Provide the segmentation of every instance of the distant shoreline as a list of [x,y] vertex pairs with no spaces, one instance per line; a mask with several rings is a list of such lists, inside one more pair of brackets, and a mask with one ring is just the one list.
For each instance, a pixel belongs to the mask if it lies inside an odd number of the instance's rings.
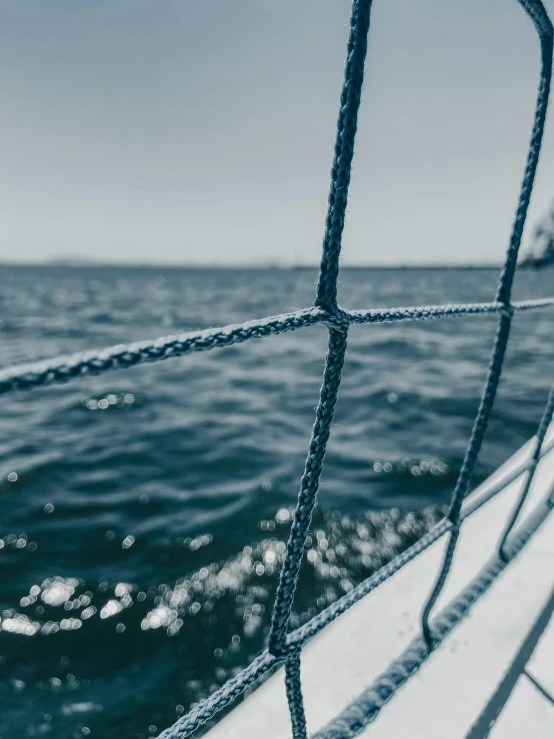
[[[223,264],[151,263],[101,262],[82,260],[64,260],[60,259],[42,262],[18,262],[0,261],[0,267],[23,268],[72,268],[79,269],[83,268],[118,269],[183,270],[206,270],[251,271],[271,270],[294,271],[319,270],[319,264],[288,265],[272,264],[241,264],[237,265]],[[431,264],[413,265],[341,265],[341,271],[365,270],[426,271],[444,271],[448,270],[461,271],[468,271],[499,270],[501,265],[490,264],[476,265],[452,264]]]

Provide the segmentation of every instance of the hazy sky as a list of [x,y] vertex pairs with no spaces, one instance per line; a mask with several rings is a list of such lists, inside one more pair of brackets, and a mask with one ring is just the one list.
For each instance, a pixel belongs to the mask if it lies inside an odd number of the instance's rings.
[[[29,262],[67,255],[117,261],[231,263],[314,263],[319,259],[351,0],[0,0],[0,259]],[[516,0],[375,0],[350,202],[343,251],[343,264],[500,261],[506,248],[530,133],[539,69],[538,45],[533,27]],[[548,125],[530,216],[535,221],[554,198],[554,107]],[[546,0],[547,10],[554,12],[554,0]]]

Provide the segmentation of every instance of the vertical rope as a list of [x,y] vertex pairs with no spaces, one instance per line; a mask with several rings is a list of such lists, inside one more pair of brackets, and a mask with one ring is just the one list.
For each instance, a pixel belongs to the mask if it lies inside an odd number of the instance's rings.
[[492,357],[490,362],[486,384],[463,463],[446,517],[453,525],[447,543],[443,560],[435,583],[423,608],[421,618],[423,636],[428,647],[432,648],[432,640],[429,624],[430,613],[446,581],[452,562],[460,530],[460,514],[463,501],[467,493],[475,465],[482,443],[496,394],[509,334],[511,322],[511,314],[507,312],[501,314],[495,339]]
[[554,413],[554,385],[550,391],[548,399],[540,421],[535,441],[534,449],[530,466],[525,477],[525,481],[518,499],[509,517],[504,530],[499,539],[498,550],[499,557],[504,561],[507,561],[506,544],[507,539],[517,520],[527,497],[539,462],[541,457],[541,452],[546,434]]
[[332,421],[343,367],[347,341],[347,330],[331,329],[329,333],[329,345],[320,397],[304,472],[281,574],[276,596],[269,639],[269,652],[276,656],[282,656],[286,651],[286,634],[304,547],[316,499],[323,462]]
[[[269,652],[277,657],[287,653],[286,636],[305,542],[316,501],[320,477],[343,367],[347,341],[348,323],[341,314],[337,304],[337,292],[338,266],[341,248],[361,94],[362,89],[372,0],[353,0],[344,81],[341,96],[321,263],[315,305],[333,314],[336,320],[329,324],[329,345],[320,397],[306,464],[276,596],[268,644]],[[286,656],[286,687],[294,739],[305,739],[307,735],[301,690],[300,665],[300,652],[295,650]]]
[[337,283],[342,239],[351,173],[354,146],[364,73],[372,0],[354,0],[352,8],[344,81],[342,90],[331,176],[331,180],[316,302],[317,306],[333,312],[337,306]]
[[287,698],[288,702],[292,728],[292,739],[307,739],[307,729],[303,701],[300,670],[301,668],[300,662],[301,648],[295,648],[288,656],[285,663],[285,681]]
[[497,301],[505,304],[509,303],[518,254],[535,177],[540,153],[546,117],[551,80],[552,64],[552,35],[548,35],[541,38],[541,74],[533,129],[529,149],[527,163],[521,189],[520,197],[512,230],[510,243],[500,278],[496,296]]
[[507,345],[513,312],[510,300],[518,253],[537,167],[545,124],[552,72],[552,27],[540,0],[518,0],[535,24],[540,37],[541,47],[541,72],[534,121],[524,175],[507,255],[499,280],[496,297],[497,301],[503,303],[504,309],[500,316],[484,390],[464,460],[452,498],[447,516],[453,525],[446,547],[440,570],[422,611],[421,622],[423,637],[428,648],[433,649],[433,639],[429,623],[430,614],[444,586],[450,570],[459,535],[461,505],[467,493],[473,472],[486,430],[499,382]]

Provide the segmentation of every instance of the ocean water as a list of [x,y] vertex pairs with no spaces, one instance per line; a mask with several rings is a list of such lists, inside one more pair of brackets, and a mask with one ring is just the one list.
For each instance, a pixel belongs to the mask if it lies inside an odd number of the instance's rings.
[[[263,648],[282,555],[314,417],[326,346],[326,329],[320,326],[237,346],[1,398],[0,433],[0,739],[98,737],[105,739],[145,739],[159,732],[244,665]],[[439,519],[455,483],[486,372],[496,318],[474,318],[353,328],[319,496],[293,617],[294,626],[305,621],[411,543]],[[0,365],[227,323],[303,308],[312,303],[317,270],[240,270],[45,266],[27,267],[4,266],[0,273]],[[551,310],[516,316],[498,399],[475,477],[478,483],[534,433],[554,374]],[[492,300],[497,275],[494,270],[358,270],[341,273],[342,304],[349,308]],[[516,277],[516,299],[552,295],[552,272],[523,272]]]

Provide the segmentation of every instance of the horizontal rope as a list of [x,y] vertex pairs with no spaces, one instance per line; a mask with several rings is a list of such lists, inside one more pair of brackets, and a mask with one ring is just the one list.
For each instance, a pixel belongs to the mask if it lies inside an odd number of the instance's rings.
[[[0,370],[0,395],[16,391],[57,384],[62,384],[77,378],[164,360],[194,352],[224,347],[250,340],[283,333],[318,324],[329,324],[333,326],[356,324],[373,324],[464,317],[498,313],[506,310],[506,306],[497,302],[451,305],[437,305],[356,311],[339,310],[331,313],[318,308],[313,308],[238,324],[163,337],[153,340],[118,345],[97,351],[83,352],[30,363],[16,365]],[[554,297],[544,299],[515,302],[511,305],[516,312],[524,312],[554,307]]]
[[301,327],[322,323],[326,315],[321,310],[314,308],[287,314],[221,327],[163,337],[153,340],[118,345],[98,351],[84,352],[6,368],[0,371],[0,395],[13,391],[66,382],[90,374],[97,375],[112,370],[128,368],[143,363],[160,361],[197,351],[205,351],[215,348],[228,346],[268,335],[285,333]]
[[190,734],[207,721],[216,713],[228,705],[249,686],[255,682],[281,661],[266,650],[247,667],[228,681],[224,685],[195,707],[190,712],[183,716],[159,735],[157,739],[182,739]]
[[[252,663],[162,733],[157,739],[183,739],[197,729],[214,715],[231,704],[238,695],[274,668],[285,661],[289,652],[297,650],[304,645],[328,624],[375,589],[445,534],[452,524],[444,518],[417,542],[333,604],[288,635],[287,640],[287,651],[278,656],[272,655],[266,650]],[[473,501],[468,501],[462,512],[462,519],[468,518],[528,470],[534,460],[529,460],[522,463],[485,493]],[[542,449],[541,458],[554,449],[554,438]]]
[[[477,315],[502,313],[508,308],[505,304],[497,302],[475,303],[432,306],[405,307],[386,309],[373,309],[366,311],[346,311],[350,324],[383,323],[412,320],[417,321],[445,318],[467,317]],[[554,303],[554,297],[536,300],[518,301],[510,304],[514,311],[524,312],[552,307]]]

